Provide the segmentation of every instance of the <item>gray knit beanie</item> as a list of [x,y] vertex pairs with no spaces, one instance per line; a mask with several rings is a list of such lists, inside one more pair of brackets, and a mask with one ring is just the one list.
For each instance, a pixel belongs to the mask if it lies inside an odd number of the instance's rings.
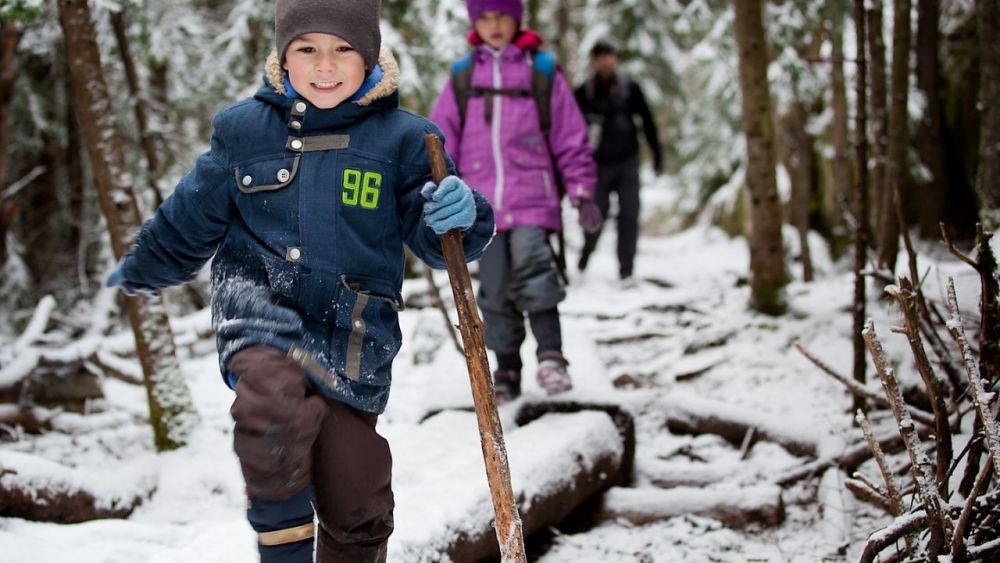
[[290,43],[297,37],[307,33],[319,32],[335,35],[345,40],[361,54],[367,71],[371,71],[378,61],[381,39],[379,25],[380,0],[277,0],[275,14],[275,40],[281,64],[285,62],[285,53]]

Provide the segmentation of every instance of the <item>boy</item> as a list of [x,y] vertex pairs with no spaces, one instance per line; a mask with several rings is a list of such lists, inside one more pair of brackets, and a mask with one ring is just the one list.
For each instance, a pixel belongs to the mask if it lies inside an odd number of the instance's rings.
[[[131,293],[187,282],[212,255],[213,315],[222,372],[236,396],[231,411],[235,422],[234,442],[251,500],[247,517],[257,533],[262,562],[312,562],[314,533],[318,562],[383,562],[393,526],[389,447],[374,426],[388,399],[391,364],[401,344],[397,313],[402,307],[403,243],[432,267],[445,267],[437,235],[461,228],[467,261],[478,258],[494,232],[493,213],[487,201],[455,176],[433,185],[423,135],[440,132],[430,121],[398,109],[398,68],[390,54],[380,51],[379,0],[277,0],[275,17],[276,49],[268,59],[264,86],[251,98],[223,110],[215,117],[211,147],[137,236],[134,248],[107,281]],[[313,530],[314,507],[320,528]]]
[[468,61],[471,75],[465,109],[460,107],[454,81],[447,83],[430,116],[445,132],[446,146],[464,176],[487,195],[497,215],[497,236],[480,261],[480,287],[478,299],[486,323],[485,342],[497,357],[494,386],[498,404],[520,396],[522,363],[519,350],[526,336],[525,316],[538,343],[536,380],[549,395],[567,391],[573,387],[562,351],[561,326],[557,305],[566,297],[548,242],[549,233],[562,230],[559,177],[586,231],[595,230],[602,220],[593,199],[596,171],[587,140],[587,127],[565,79],[558,70],[551,75],[551,94],[545,102],[549,109],[549,128],[545,130],[532,92],[533,68],[542,39],[533,31],[519,29],[524,7],[519,0],[469,0],[467,6],[473,29],[468,38],[474,49]]

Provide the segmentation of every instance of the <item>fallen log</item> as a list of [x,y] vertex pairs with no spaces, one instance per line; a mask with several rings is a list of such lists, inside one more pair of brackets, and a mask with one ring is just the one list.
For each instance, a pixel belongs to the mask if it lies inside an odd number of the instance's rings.
[[634,489],[615,487],[605,493],[597,517],[598,521],[617,521],[624,520],[635,525],[643,525],[683,515],[694,515],[712,518],[731,528],[742,528],[752,524],[776,527],[784,521],[785,511],[780,488],[768,485],[729,490],[711,490],[683,487],[666,490],[648,488]]
[[[602,412],[582,412],[573,414],[550,414],[506,434],[513,488],[522,520],[525,537],[559,523],[576,508],[612,485],[620,473],[624,449],[619,432],[609,416]],[[497,559],[499,555],[492,512],[480,461],[469,455],[460,460],[442,459],[441,470],[433,478],[407,483],[397,488],[397,532],[390,541],[390,549],[401,560],[417,563],[448,560],[472,563]],[[450,411],[437,415],[448,417],[439,424],[474,426],[473,414]],[[450,499],[431,509],[423,499]],[[406,462],[397,455],[397,462]]]
[[588,411],[605,412],[610,416],[617,430],[624,449],[617,477],[611,484],[625,486],[631,483],[633,475],[636,443],[634,418],[631,414],[618,405],[567,401],[540,401],[538,402],[527,402],[521,406],[515,418],[515,423],[519,426],[525,426],[547,414],[556,413],[564,414]]
[[141,495],[133,491],[112,490],[89,478],[87,474],[35,456],[14,452],[1,452],[0,457],[0,516],[66,524],[105,518],[126,518],[150,495],[149,491]]
[[818,448],[818,438],[800,425],[790,424],[786,415],[776,415],[772,418],[755,411],[730,404],[709,400],[687,393],[675,393],[665,399],[664,404],[667,414],[667,427],[672,432],[684,434],[715,434],[721,436],[736,447],[744,446],[744,439],[752,430],[756,438],[777,443],[794,455],[816,457]]
[[739,464],[721,462],[711,463],[700,463],[654,460],[649,460],[641,464],[637,469],[637,473],[654,486],[666,489],[678,487],[703,487],[724,481],[739,474],[740,468]]

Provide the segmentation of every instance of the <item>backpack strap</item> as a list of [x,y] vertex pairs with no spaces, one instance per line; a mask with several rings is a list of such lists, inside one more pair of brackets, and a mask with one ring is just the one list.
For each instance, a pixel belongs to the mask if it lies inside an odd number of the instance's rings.
[[541,131],[547,136],[551,129],[551,100],[557,63],[553,54],[545,51],[535,51],[533,58],[533,65],[531,91],[536,103]]
[[472,55],[469,54],[453,63],[451,71],[451,81],[455,98],[459,111],[461,129],[464,129],[466,117],[468,101],[471,92],[472,74],[473,69],[472,62]]

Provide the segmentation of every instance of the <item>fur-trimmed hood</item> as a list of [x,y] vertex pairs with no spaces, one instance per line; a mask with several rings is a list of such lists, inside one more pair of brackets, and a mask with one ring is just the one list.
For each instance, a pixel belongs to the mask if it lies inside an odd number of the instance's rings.
[[[379,54],[378,64],[382,71],[380,80],[372,86],[366,79],[361,88],[370,88],[361,97],[353,102],[360,106],[367,106],[377,100],[387,98],[398,90],[400,79],[400,74],[397,62],[389,50],[383,49]],[[276,48],[272,50],[265,63],[265,74],[267,83],[279,94],[286,96],[285,77],[285,72],[281,67]]]

